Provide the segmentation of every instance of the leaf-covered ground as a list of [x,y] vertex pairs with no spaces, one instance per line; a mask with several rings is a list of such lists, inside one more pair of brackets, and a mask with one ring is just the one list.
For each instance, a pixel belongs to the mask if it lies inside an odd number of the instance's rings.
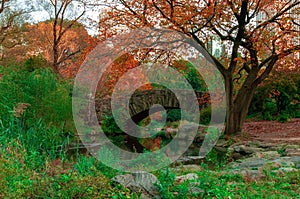
[[244,132],[240,137],[239,135],[239,139],[244,140],[254,140],[271,143],[283,143],[296,144],[300,144],[300,118],[295,118],[288,121],[290,122],[283,123],[276,121],[247,121],[244,125],[243,132]]

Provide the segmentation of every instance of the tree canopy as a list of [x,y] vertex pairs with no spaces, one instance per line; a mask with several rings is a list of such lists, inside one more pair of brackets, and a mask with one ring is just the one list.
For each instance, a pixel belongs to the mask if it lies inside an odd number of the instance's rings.
[[[118,34],[120,27],[128,29],[127,30],[145,27],[151,27],[172,29],[183,33],[198,43],[198,45],[205,49],[223,76],[226,89],[227,108],[226,133],[230,133],[234,134],[240,132],[243,122],[245,121],[248,109],[255,90],[260,83],[266,78],[275,67],[284,66],[286,68],[295,67],[295,61],[299,60],[300,44],[299,45],[300,29],[299,16],[300,6],[300,2],[292,0],[228,0],[224,1],[218,0],[214,1],[206,0],[201,1],[193,0],[169,0],[165,1],[157,0],[114,0],[108,7],[99,24],[101,31],[105,26],[105,35],[112,36]],[[210,41],[217,41],[222,47],[221,52],[215,53],[212,51]]]

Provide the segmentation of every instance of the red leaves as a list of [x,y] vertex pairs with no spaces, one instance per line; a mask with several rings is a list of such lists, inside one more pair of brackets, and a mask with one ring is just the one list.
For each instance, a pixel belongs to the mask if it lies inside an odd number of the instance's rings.
[[162,138],[160,137],[158,137],[154,139],[146,138],[145,140],[144,138],[141,144],[147,149],[153,152],[153,151],[157,150],[161,148],[161,144]]

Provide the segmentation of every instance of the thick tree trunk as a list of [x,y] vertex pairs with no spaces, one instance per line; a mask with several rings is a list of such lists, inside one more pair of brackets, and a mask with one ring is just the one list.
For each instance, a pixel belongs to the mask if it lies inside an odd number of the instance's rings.
[[242,87],[239,91],[237,95],[234,95],[233,84],[232,77],[227,78],[226,77],[225,80],[226,96],[227,104],[226,115],[226,119],[225,134],[232,135],[238,134],[242,131],[243,123],[245,122],[250,104],[252,100],[254,93],[255,89],[252,85],[252,81]]

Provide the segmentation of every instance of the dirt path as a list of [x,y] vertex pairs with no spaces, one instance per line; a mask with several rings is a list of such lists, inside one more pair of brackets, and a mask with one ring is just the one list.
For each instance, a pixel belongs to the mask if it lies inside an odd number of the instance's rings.
[[296,144],[300,144],[300,118],[296,118],[298,119],[290,119],[292,120],[286,123],[282,123],[275,121],[248,121],[244,124],[243,133],[240,138],[242,140],[255,140],[263,142],[274,143],[283,143]]

